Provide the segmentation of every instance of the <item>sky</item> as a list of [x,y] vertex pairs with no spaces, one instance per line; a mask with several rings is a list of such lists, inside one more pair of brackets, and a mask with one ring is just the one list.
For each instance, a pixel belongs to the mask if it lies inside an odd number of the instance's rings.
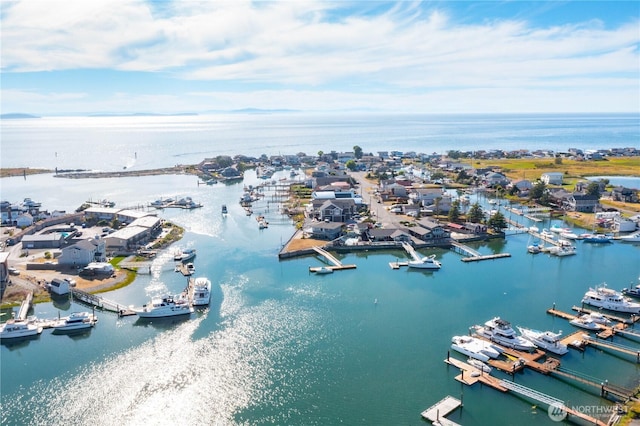
[[423,1],[244,1],[38,0],[16,1],[0,0],[0,112],[44,115],[78,115],[101,113],[202,113],[250,108],[320,112],[481,113],[640,112],[640,1]]

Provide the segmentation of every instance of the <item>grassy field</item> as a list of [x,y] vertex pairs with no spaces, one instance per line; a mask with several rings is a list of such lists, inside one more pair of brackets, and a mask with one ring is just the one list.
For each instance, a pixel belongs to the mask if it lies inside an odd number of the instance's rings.
[[513,180],[525,179],[534,181],[547,172],[563,172],[567,181],[577,181],[585,177],[602,175],[613,176],[640,176],[640,157],[622,157],[618,158],[611,158],[601,161],[579,161],[563,159],[561,164],[555,164],[554,159],[511,159],[489,160],[461,160],[475,168],[499,167],[506,176]]
[[51,170],[43,169],[21,168],[0,168],[0,178],[6,177],[30,175],[35,174],[50,173],[54,172]]

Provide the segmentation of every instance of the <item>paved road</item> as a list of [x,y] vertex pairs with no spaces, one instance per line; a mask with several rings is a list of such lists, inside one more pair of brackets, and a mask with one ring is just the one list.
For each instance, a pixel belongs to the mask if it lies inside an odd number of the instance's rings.
[[383,203],[378,203],[379,198],[376,197],[375,192],[377,188],[377,183],[365,180],[366,172],[352,172],[351,176],[359,182],[363,202],[369,205],[370,210],[375,220],[381,222],[385,228],[391,228],[402,227],[399,221],[413,220],[404,215],[398,215],[394,213],[390,213]]

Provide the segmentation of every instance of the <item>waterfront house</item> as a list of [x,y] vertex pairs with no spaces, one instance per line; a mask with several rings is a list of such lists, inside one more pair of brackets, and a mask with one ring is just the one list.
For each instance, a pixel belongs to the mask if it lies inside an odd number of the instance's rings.
[[482,178],[482,182],[488,187],[495,187],[500,186],[505,187],[509,184],[509,180],[506,176],[501,173],[495,172],[487,172]]
[[566,205],[567,209],[572,211],[579,212],[595,212],[599,205],[599,200],[598,196],[594,195],[582,194],[574,193],[569,196],[566,201]]
[[638,193],[633,189],[620,186],[615,186],[611,192],[611,199],[615,201],[627,202],[636,203],[639,201],[638,197]]
[[406,232],[402,231],[398,229],[390,228],[372,228],[365,231],[365,233],[369,241],[376,242],[407,242],[411,241],[411,236]]
[[541,181],[548,185],[562,185],[563,181],[563,173],[559,172],[546,172],[548,173],[543,173],[540,178]]
[[318,222],[313,222],[309,228],[305,229],[305,232],[310,238],[328,240],[333,240],[340,237],[342,235],[344,223],[338,222],[328,222],[320,221]]
[[354,199],[330,199],[324,201],[317,209],[314,213],[314,217],[322,221],[339,222],[345,222],[352,219],[357,211],[357,207]]
[[445,229],[439,222],[430,219],[424,218],[417,221],[419,226],[428,231],[428,232],[422,235],[422,240],[427,241],[436,242],[440,242],[444,240],[448,240],[450,237],[450,232]]
[[6,251],[8,252],[0,252],[0,282],[5,283],[8,279],[9,273],[8,258],[10,254],[10,252]]

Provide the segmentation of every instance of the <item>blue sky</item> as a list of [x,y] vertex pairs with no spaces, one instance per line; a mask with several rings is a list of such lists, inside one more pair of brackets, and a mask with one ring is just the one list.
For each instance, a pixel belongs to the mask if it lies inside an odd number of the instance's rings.
[[640,1],[553,1],[545,2],[499,1],[471,2],[460,1],[392,2],[354,1],[223,1],[31,0],[0,2],[1,113],[24,112],[42,115],[83,114],[106,112],[200,112],[252,108],[315,111],[379,111],[440,113],[567,112],[640,112]]

